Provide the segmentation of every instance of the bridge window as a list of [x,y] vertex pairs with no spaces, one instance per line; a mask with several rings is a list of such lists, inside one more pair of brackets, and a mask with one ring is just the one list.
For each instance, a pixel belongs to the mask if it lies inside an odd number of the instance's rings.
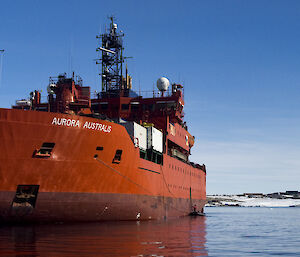
[[131,110],[139,110],[139,104],[135,104],[131,103]]
[[123,109],[121,110],[129,110],[129,104],[122,104],[121,108]]
[[107,110],[108,108],[108,103],[102,103],[104,104],[100,103],[101,110]]

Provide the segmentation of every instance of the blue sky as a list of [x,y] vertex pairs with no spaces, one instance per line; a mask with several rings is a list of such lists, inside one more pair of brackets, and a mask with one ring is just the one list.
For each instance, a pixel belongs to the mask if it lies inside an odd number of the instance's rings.
[[184,85],[186,118],[190,131],[196,138],[196,145],[192,151],[192,160],[207,165],[207,190],[209,194],[252,192],[267,192],[291,190],[300,190],[300,59],[300,1],[175,1],[31,1],[3,1],[1,3],[0,49],[4,49],[0,94],[1,107],[10,107],[16,99],[27,97],[33,89],[42,89],[45,97],[49,77],[73,70],[83,78],[85,85],[91,86],[93,91],[100,90],[100,81],[94,61],[96,57],[96,35],[103,31],[108,21],[107,16],[112,14],[116,17],[119,28],[125,32],[125,55],[135,57],[127,62],[129,71],[133,77],[133,87],[138,91],[139,87],[143,90],[151,90],[158,77],[165,76],[172,82],[179,82]]

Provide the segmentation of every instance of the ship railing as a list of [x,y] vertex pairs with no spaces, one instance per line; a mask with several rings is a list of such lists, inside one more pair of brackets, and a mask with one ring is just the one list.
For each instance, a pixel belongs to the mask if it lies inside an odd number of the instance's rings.
[[172,96],[172,91],[170,90],[168,90],[162,93],[161,91],[157,90],[154,90],[150,91],[141,91],[137,92],[139,96],[142,96],[144,98],[159,98],[163,96],[166,97]]
[[[162,92],[158,90],[142,91],[135,92],[140,96],[144,98],[153,98],[168,97],[172,96],[176,91],[172,91],[172,89],[170,86],[167,91]],[[177,91],[181,91],[182,93],[182,98],[184,98],[184,91],[182,87],[181,89],[177,89]]]
[[[175,93],[173,93],[171,88],[170,88],[166,91],[162,92],[158,90],[139,91],[135,91],[136,95],[137,96],[145,98],[154,98],[169,97],[173,95]],[[120,95],[119,91],[115,90],[116,91],[111,90],[113,91],[105,92],[100,92],[94,91],[96,92],[91,92],[92,99],[102,98],[104,95],[104,98],[114,97],[118,97]],[[182,93],[182,97],[183,99],[183,95]]]
[[191,162],[190,161],[190,165],[195,168],[199,169],[205,172],[206,174],[206,168],[205,164],[201,165],[197,163]]
[[70,78],[68,78],[66,73],[62,73],[64,74],[60,74],[59,76],[55,77],[54,76],[49,78],[49,84],[56,84],[60,81],[72,81],[72,80],[74,81],[76,85],[82,86],[83,84],[82,78],[78,75],[74,75]]

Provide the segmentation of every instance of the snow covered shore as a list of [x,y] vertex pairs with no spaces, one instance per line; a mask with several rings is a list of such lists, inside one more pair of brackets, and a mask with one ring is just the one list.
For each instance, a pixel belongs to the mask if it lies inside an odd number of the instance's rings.
[[207,196],[208,204],[207,202],[206,207],[232,206],[245,207],[300,207],[300,199],[283,199],[265,198],[267,197],[261,198],[248,198],[250,197],[231,195],[232,196],[227,195],[229,196]]

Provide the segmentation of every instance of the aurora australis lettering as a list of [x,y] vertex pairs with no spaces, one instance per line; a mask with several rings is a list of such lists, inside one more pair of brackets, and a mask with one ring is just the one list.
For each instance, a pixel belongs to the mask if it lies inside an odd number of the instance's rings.
[[[82,127],[84,129],[95,130],[102,131],[106,133],[110,133],[112,129],[112,127],[111,126],[100,123],[94,122],[90,122],[86,121]],[[78,120],[62,118],[58,118],[54,117],[52,121],[52,125],[64,126],[71,127],[76,127],[80,128],[80,121]]]

